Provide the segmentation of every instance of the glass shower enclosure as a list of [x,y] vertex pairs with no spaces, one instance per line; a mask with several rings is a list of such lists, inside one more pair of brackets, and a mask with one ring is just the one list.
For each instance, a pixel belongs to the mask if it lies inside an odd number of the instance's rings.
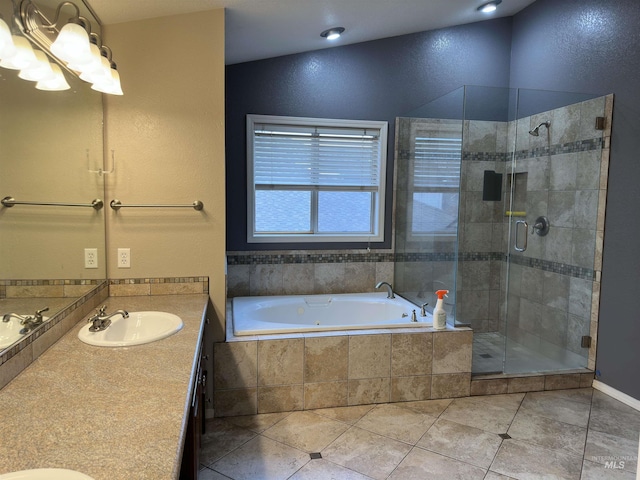
[[597,279],[602,236],[607,165],[602,161],[604,119],[606,115],[606,97],[573,93],[474,86],[465,86],[396,119],[396,149],[395,290],[418,305],[427,304],[430,312],[435,304],[435,290],[446,289],[450,292],[444,306],[451,326],[470,326],[474,331],[473,374],[551,372],[589,367],[589,338],[592,327],[592,303],[597,309]]

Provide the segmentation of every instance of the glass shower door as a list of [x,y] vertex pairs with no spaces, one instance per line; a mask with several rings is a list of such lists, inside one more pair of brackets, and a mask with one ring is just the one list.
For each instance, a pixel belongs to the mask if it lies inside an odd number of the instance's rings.
[[507,186],[509,194],[504,220],[508,243],[506,268],[503,279],[505,299],[502,318],[506,334],[504,373],[531,373],[586,368],[589,350],[583,338],[589,335],[595,263],[602,143],[602,130],[598,130],[596,118],[604,115],[604,98],[556,92],[519,90],[517,119],[510,123],[514,147],[508,168]]

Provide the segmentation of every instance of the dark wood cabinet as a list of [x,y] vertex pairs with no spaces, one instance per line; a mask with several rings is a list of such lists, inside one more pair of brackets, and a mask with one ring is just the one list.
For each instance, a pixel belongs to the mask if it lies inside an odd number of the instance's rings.
[[199,467],[199,455],[203,430],[204,416],[204,399],[206,379],[206,372],[203,371],[202,358],[202,345],[199,346],[198,353],[198,362],[192,392],[191,403],[187,429],[183,451],[182,461],[180,475],[180,480],[197,480]]

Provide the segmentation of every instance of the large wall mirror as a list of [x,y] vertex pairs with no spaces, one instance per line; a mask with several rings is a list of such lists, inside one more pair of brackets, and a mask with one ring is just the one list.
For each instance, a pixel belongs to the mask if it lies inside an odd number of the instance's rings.
[[[48,307],[44,315],[45,321],[104,281],[106,277],[105,236],[105,208],[94,208],[89,205],[95,200],[104,200],[103,145],[103,115],[102,94],[91,89],[89,84],[64,71],[70,89],[62,91],[42,91],[35,88],[35,83],[18,77],[19,71],[3,68],[0,62],[0,198],[13,197],[14,205],[0,205],[0,314],[32,315],[38,310]],[[38,328],[19,334],[7,331],[10,325],[17,329],[18,319],[10,317],[8,322],[0,321],[0,352]],[[20,0],[0,0],[0,14],[16,36],[22,33],[13,20],[15,9],[19,8]],[[32,0],[38,8],[54,17],[59,0]],[[83,0],[74,0],[82,15],[91,20],[94,32],[100,26]],[[39,203],[70,204],[75,205],[35,205]],[[72,8],[68,16],[73,16]]]

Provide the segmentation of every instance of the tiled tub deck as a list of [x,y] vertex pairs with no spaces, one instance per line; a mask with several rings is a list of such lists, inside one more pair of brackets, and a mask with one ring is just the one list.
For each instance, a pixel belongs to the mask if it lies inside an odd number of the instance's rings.
[[473,331],[467,328],[436,331],[430,328],[287,335],[268,335],[243,338],[229,336],[230,341],[214,343],[214,410],[218,417],[304,410],[359,405],[463,397],[470,396],[585,387],[590,386],[594,375],[588,371],[564,374],[523,376],[514,378],[471,378],[471,371]]

